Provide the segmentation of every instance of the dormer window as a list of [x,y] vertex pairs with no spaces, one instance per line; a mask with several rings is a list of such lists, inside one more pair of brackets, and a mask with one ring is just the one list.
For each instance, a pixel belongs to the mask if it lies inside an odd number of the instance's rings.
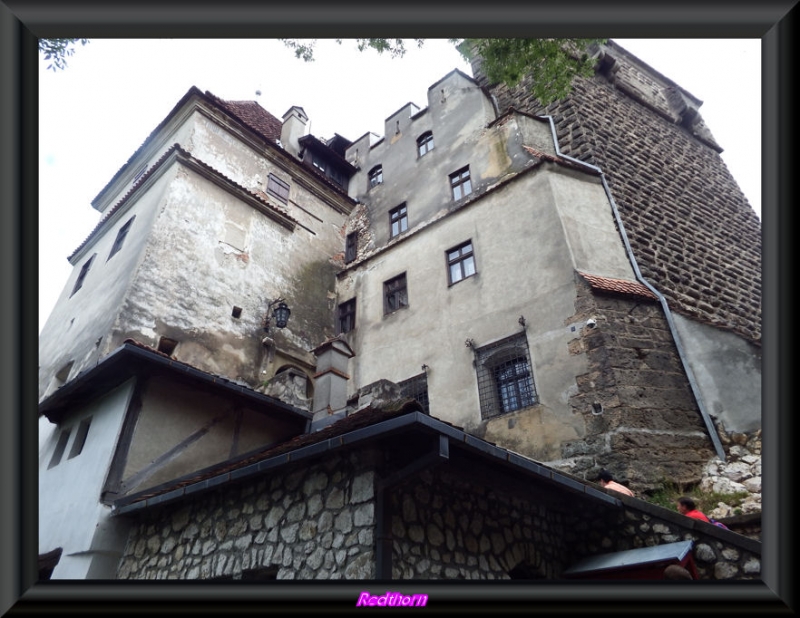
[[370,170],[368,176],[368,187],[371,189],[378,185],[383,183],[383,178],[382,165],[377,165]]
[[432,133],[433,132],[429,131],[422,134],[417,140],[418,156],[421,157],[423,156],[434,148],[434,142]]

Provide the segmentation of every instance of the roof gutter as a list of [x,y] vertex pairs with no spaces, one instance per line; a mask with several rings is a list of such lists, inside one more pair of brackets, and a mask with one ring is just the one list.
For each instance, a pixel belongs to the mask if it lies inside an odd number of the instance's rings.
[[663,310],[685,372],[702,417],[719,459],[725,461],[726,457],[715,426],[706,408],[693,371],[688,362],[686,354],[672,317],[672,313],[664,296],[642,276],[628,239],[624,226],[609,186],[602,170],[598,167],[568,156],[561,153],[552,116],[545,116],[549,121],[556,152],[559,156],[593,170],[599,174],[629,259],[637,280],[648,288],[658,299]]

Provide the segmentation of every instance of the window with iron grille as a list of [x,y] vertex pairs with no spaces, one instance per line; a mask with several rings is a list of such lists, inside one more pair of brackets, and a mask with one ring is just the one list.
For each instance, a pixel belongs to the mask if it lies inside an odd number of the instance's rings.
[[87,275],[90,269],[96,254],[93,254],[83,265],[72,291],[70,296],[75,294],[82,286]]
[[288,203],[289,193],[289,184],[270,173],[268,177],[267,192],[269,193],[284,203]]
[[349,332],[355,328],[356,302],[355,298],[340,304],[338,308],[337,323],[337,330],[339,334],[341,334]]
[[533,379],[530,355],[525,333],[502,340],[475,350],[475,362],[477,374],[481,413],[482,419],[490,418],[521,409],[538,403],[538,397]]
[[428,394],[427,373],[423,373],[398,383],[403,396],[415,399],[420,405],[425,414],[430,414],[430,408]]
[[373,167],[368,174],[368,186],[370,189],[382,183],[383,179],[382,166],[378,165]]
[[423,156],[434,148],[434,142],[432,132],[428,131],[428,132],[422,134],[417,140],[418,152],[418,156],[422,157]]
[[476,273],[473,249],[471,240],[459,246],[451,249],[446,252],[449,281],[450,285],[458,282],[465,278],[473,275]]
[[390,238],[392,238],[407,230],[408,226],[407,208],[405,203],[404,203],[389,212],[390,218]]
[[358,232],[351,232],[346,236],[345,259],[345,263],[349,263],[355,260],[357,256]]
[[387,314],[408,306],[408,300],[406,278],[406,274],[404,273],[384,283],[384,313]]
[[472,193],[469,167],[467,166],[449,175],[454,200],[458,200]]
[[122,247],[124,243],[126,237],[132,225],[135,215],[134,215],[121,227],[119,231],[109,254],[107,261],[119,251]]

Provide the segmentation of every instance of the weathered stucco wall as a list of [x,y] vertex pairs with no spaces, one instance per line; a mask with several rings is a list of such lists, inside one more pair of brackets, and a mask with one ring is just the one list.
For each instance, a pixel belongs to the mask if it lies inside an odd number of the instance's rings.
[[[109,348],[109,333],[142,260],[151,230],[159,214],[160,203],[175,175],[174,168],[150,182],[147,191],[140,193],[110,219],[108,231],[86,246],[73,258],[74,268],[39,337],[39,399],[43,397],[55,375],[66,364],[73,360],[73,365],[67,379],[71,379],[96,362]],[[120,228],[135,216],[121,249],[108,260],[109,254]],[[92,254],[96,255],[80,289],[72,295],[75,284],[84,264]]]
[[[39,537],[38,546],[40,555],[62,547],[61,558],[51,576],[56,579],[83,579],[89,577],[112,577],[123,547],[126,533],[125,522],[114,521],[122,527],[109,526],[110,507],[99,503],[99,498],[117,442],[123,418],[134,389],[134,381],[130,380],[106,395],[75,410],[52,433],[39,454],[38,522]],[[91,417],[88,433],[81,452],[74,457],[70,456],[80,422]],[[50,469],[49,465],[61,431],[70,431],[70,436],[60,462]]]
[[287,440],[297,433],[296,429],[277,419],[236,404],[225,398],[171,380],[155,377],[143,382],[136,408],[136,422],[130,445],[122,445],[126,450],[120,488],[110,488],[121,494],[144,490],[257,448]]

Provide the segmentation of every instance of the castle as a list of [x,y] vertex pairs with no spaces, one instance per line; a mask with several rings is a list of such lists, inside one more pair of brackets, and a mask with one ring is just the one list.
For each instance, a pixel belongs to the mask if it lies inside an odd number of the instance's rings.
[[[40,560],[52,578],[188,579],[561,578],[577,561],[609,547],[619,551],[674,542],[688,532],[702,548],[698,569],[703,578],[758,577],[760,544],[726,531],[711,530],[653,506],[599,489],[590,482],[604,466],[640,493],[667,479],[691,484],[709,459],[727,457],[719,432],[748,437],[760,428],[760,223],[723,163],[694,96],[611,42],[597,50],[596,76],[577,80],[569,97],[542,110],[520,89],[487,84],[476,61],[473,78],[455,70],[430,86],[426,107],[409,103],[387,117],[383,136],[317,138],[306,131],[309,119],[301,106],[289,108],[280,120],[253,101],[227,101],[192,87],[92,202],[102,220],[70,257],[75,269],[40,336],[39,410],[45,439],[40,454]],[[625,517],[650,523],[630,531],[606,525]],[[577,539],[569,533],[579,522],[586,534]],[[735,560],[722,550],[737,547]]]

